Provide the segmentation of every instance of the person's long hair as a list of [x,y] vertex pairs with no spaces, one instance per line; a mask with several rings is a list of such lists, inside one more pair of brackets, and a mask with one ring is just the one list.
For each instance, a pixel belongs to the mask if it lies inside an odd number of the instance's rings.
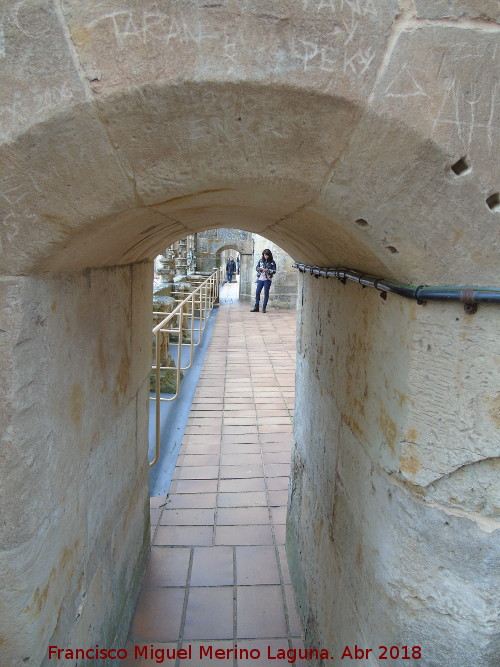
[[265,261],[266,261],[265,257],[264,256],[265,253],[268,254],[269,258],[267,261],[273,261],[273,257],[272,253],[269,249],[265,249],[262,253],[262,260]]

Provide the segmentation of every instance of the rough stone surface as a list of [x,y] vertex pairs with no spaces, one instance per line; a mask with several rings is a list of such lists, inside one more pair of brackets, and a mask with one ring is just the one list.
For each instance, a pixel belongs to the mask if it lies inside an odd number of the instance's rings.
[[370,91],[384,51],[371,42],[374,34],[383,45],[390,34],[392,22],[399,11],[399,2],[388,0],[381,5],[374,0],[342,2],[335,0],[320,2],[309,0],[290,2],[267,0],[247,0],[237,3],[227,0],[215,3],[169,0],[159,5],[153,2],[116,4],[112,1],[95,5],[84,5],[76,0],[65,0],[63,6],[64,16],[84,70],[95,92],[101,96],[110,95],[120,88],[137,86],[137,81],[226,79],[236,80],[269,78],[274,86],[283,83],[293,86],[301,83],[306,75],[310,86],[329,91],[338,91],[346,97],[361,98]]
[[[0,19],[0,152],[1,374],[1,589],[8,591],[1,613],[2,655],[10,665],[39,664],[47,642],[110,642],[123,635],[142,564],[146,483],[147,396],[150,353],[151,271],[144,264],[180,238],[208,229],[238,226],[278,244],[296,261],[325,266],[341,265],[419,285],[498,285],[499,165],[498,2],[470,0],[314,0],[199,0],[153,1],[6,0]],[[493,555],[497,549],[498,397],[494,376],[498,334],[498,306],[482,307],[469,320],[455,304],[420,307],[390,298],[384,304],[374,291],[308,278],[302,293],[295,463],[289,526],[291,567],[309,643],[425,642],[425,659],[419,665],[496,665]]]
[[[495,281],[498,245],[497,207],[486,202],[498,192],[498,99],[489,78],[495,70],[494,56],[498,27],[496,23],[421,20],[407,3],[324,2],[317,4],[305,0],[292,6],[284,3],[235,5],[231,2],[204,6],[189,2],[142,6],[107,3],[90,7],[74,2],[62,3],[68,62],[73,62],[87,93],[81,100],[42,116],[0,152],[6,180],[2,239],[8,272],[69,270],[149,259],[180,236],[210,228],[240,226],[269,238],[298,260],[320,264],[345,264],[410,281],[467,280]],[[280,55],[273,68],[251,58],[251,42],[245,32],[247,58],[233,46],[223,56],[214,42],[223,25],[230,31],[254,26],[261,45],[273,43]],[[16,46],[24,32],[6,38],[3,62],[15,68]],[[443,277],[439,251],[445,243],[450,260]],[[451,168],[462,158],[468,167],[457,175]],[[294,56],[299,45],[311,54],[301,60]],[[15,23],[13,6],[4,21]],[[364,230],[355,226],[360,218],[369,224]],[[30,231],[37,224],[36,243]]]
[[151,305],[149,301],[151,272],[149,265],[88,271],[84,274],[65,275],[44,280],[29,278],[2,280],[2,328],[4,339],[11,341],[2,372],[2,387],[5,391],[1,447],[3,476],[0,491],[2,514],[0,528],[2,661],[10,665],[40,665],[49,642],[84,646],[106,637],[107,642],[122,641],[131,615],[149,541],[148,526],[147,404],[149,387]]
[[497,157],[500,147],[500,115],[496,87],[491,84],[491,72],[498,71],[496,50],[499,29],[468,29],[447,25],[431,26],[424,29],[401,32],[394,46],[391,60],[380,79],[375,92],[373,108],[403,120],[408,125],[425,131],[431,140],[440,145],[447,146],[450,155],[448,169],[460,158],[465,158],[471,170],[460,177],[452,172],[448,176],[455,183],[472,178],[481,180],[485,188],[498,187],[500,168]]
[[0,55],[2,62],[2,103],[0,113],[0,135],[2,143],[15,137],[31,126],[39,124],[77,104],[85,103],[86,91],[70,53],[66,36],[67,26],[61,23],[55,3],[48,0],[36,0],[30,3],[6,0],[2,4]]
[[[487,308],[474,327],[457,305],[428,304],[424,307],[389,296],[384,303],[374,290],[362,290],[359,286],[303,276],[299,293],[299,337],[295,433],[287,538],[293,578],[308,643],[313,646],[329,646],[336,656],[348,642],[365,646],[420,645],[424,648],[420,664],[495,665],[499,623],[494,580],[498,577],[500,525],[498,506],[497,412],[467,409],[467,425],[456,418],[466,410],[453,403],[472,393],[463,390],[453,399],[452,388],[474,378],[479,404],[491,407],[498,398],[489,381],[498,333]],[[465,349],[458,356],[450,343],[451,329],[456,344],[472,349],[479,334],[484,344],[480,367],[474,371],[464,363],[455,363],[452,378],[441,363],[442,378],[433,380],[428,374],[437,364],[410,349],[415,338],[441,357],[465,358]],[[434,441],[431,446],[416,428],[432,421]],[[448,345],[441,340],[448,321]],[[417,366],[423,373],[417,380],[414,373]],[[420,387],[417,400],[413,389]],[[451,472],[443,474],[445,464]]]
[[475,19],[481,19],[500,22],[500,8],[497,0],[415,0],[416,13],[418,17],[436,19],[445,18],[460,19],[464,18]]

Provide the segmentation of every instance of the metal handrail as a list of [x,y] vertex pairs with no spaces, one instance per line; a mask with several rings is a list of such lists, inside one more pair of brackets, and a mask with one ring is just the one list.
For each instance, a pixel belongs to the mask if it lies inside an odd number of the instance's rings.
[[330,268],[294,263],[293,267],[298,269],[302,273],[309,273],[317,278],[321,276],[326,278],[335,277],[345,284],[347,280],[357,282],[363,287],[373,287],[377,289],[383,299],[387,299],[387,293],[391,293],[405,298],[414,299],[420,306],[429,301],[451,301],[464,303],[464,311],[472,315],[476,312],[479,304],[487,303],[492,304],[500,304],[500,287],[462,286],[430,286],[422,284],[418,286],[404,283],[363,273],[353,269],[338,267]]
[[[156,401],[155,420],[155,458],[149,464],[151,468],[158,462],[160,455],[160,417],[161,401],[169,402],[173,401],[179,396],[181,376],[181,371],[189,369],[193,362],[194,348],[200,344],[208,318],[208,314],[213,308],[219,296],[220,281],[221,271],[216,269],[212,274],[199,285],[184,299],[179,301],[178,305],[159,322],[152,330],[155,344],[155,362],[151,365],[155,375],[155,389],[154,396],[150,396],[150,400]],[[173,366],[161,366],[161,335],[177,334],[177,363]],[[169,398],[160,395],[161,370],[176,370],[176,386],[175,393]],[[182,366],[182,347],[189,347],[189,362],[186,366]],[[183,335],[189,332],[189,342],[183,343]],[[199,326],[195,327],[196,312],[198,313]],[[163,313],[153,312],[155,317],[165,314]],[[195,334],[198,334],[196,343],[194,342]]]

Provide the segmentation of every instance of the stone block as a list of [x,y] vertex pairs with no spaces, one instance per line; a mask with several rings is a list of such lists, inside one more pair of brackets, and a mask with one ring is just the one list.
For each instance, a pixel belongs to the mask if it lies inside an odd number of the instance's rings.
[[500,9],[498,3],[494,0],[416,0],[415,5],[417,16],[421,18],[440,19],[479,19],[488,20],[500,22]]
[[[490,83],[490,72],[496,68],[495,46],[498,34],[494,31],[448,25],[427,26],[423,29],[408,30],[400,34],[375,92],[374,109],[398,118],[408,125],[417,129],[434,142],[445,148],[450,158],[449,169],[459,158],[465,158],[476,178],[480,178],[486,187],[496,187],[499,171],[498,162],[495,158],[500,140],[498,129],[498,103]],[[438,13],[440,2],[432,3]],[[452,172],[449,177],[456,182],[456,177]],[[473,4],[487,6],[483,2]],[[465,173],[461,181],[467,180]],[[495,7],[498,15],[498,2]]]
[[60,21],[56,7],[48,0],[39,0],[33,3],[20,3],[13,0],[5,0],[2,9],[2,108],[1,112],[2,141],[11,140],[31,126],[45,121],[54,115],[62,113],[70,107],[84,102],[86,98],[85,86],[70,55],[64,26]]
[[[65,646],[72,636],[100,640],[123,640],[143,566],[144,554],[148,544],[146,506],[148,493],[146,389],[145,379],[149,373],[151,316],[149,266],[140,265],[132,282],[133,269],[124,267],[46,278],[23,278],[1,281],[4,337],[10,342],[1,371],[8,374],[3,454],[6,474],[0,486],[2,510],[1,536],[2,590],[6,590],[6,609],[2,610],[2,636],[9,638],[2,650],[9,664],[19,664],[28,654],[34,664],[41,664],[46,646],[53,635]],[[92,631],[80,633],[82,617],[93,618]],[[138,351],[135,360],[131,361],[131,349]],[[126,508],[117,518],[116,507]]]

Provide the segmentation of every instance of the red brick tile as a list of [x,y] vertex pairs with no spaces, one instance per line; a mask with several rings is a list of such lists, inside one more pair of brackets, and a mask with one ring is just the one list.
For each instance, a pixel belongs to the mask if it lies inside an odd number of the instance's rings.
[[290,452],[285,451],[283,452],[263,452],[263,460],[264,464],[277,463],[282,463],[290,466],[291,457]]
[[267,501],[266,492],[251,492],[219,493],[217,501],[219,507],[234,507],[267,506]]
[[267,637],[271,638],[286,637],[287,633],[281,588],[277,585],[263,586],[238,586],[237,591],[237,638],[262,638]]
[[280,425],[272,424],[265,424],[259,425],[259,433],[263,434],[274,433],[287,433],[291,434],[293,428],[291,423],[286,424],[278,424]]
[[222,448],[224,445],[231,444],[231,445],[239,443],[244,444],[250,443],[257,444],[259,443],[259,435],[255,432],[251,433],[241,434],[236,434],[222,435],[221,440]]
[[185,434],[183,441],[190,445],[201,445],[218,444],[220,441],[220,433],[214,434]]
[[[190,493],[202,494],[207,493],[212,493],[217,491],[217,479],[213,479],[209,480],[176,480],[172,482],[170,494],[179,493],[183,494]],[[168,502],[166,506],[168,508]],[[170,500],[171,495],[169,495]]]
[[182,463],[183,466],[219,466],[219,455],[212,455],[197,453],[194,454],[188,454],[184,455]]
[[258,464],[250,464],[246,465],[224,465],[220,466],[220,475],[221,479],[249,478],[252,477],[260,477],[264,475],[264,471],[262,465]]
[[256,419],[255,415],[251,417],[232,417],[228,416],[224,417],[224,429],[231,426],[241,427],[246,426],[252,426],[256,424]]
[[188,422],[188,426],[199,426],[203,427],[210,426],[215,426],[220,427],[222,424],[222,417],[196,417],[190,416]]
[[236,559],[237,585],[276,584],[280,584],[280,578],[276,554],[274,546],[236,546]]
[[215,509],[202,508],[189,509],[165,509],[162,514],[160,521],[160,525],[167,526],[211,526],[214,524],[215,516]]
[[261,442],[262,453],[285,452],[290,460],[291,459],[292,443],[291,441],[280,441],[276,442]]
[[269,511],[267,507],[250,507],[228,508],[220,507],[217,512],[217,517],[216,519],[217,525],[227,525],[242,526],[256,524],[265,524],[270,522]]
[[255,453],[251,454],[239,453],[232,453],[234,454],[223,453],[221,456],[221,466],[248,465],[254,464],[261,465],[262,460],[260,453]]
[[228,454],[259,454],[260,456],[261,448],[257,442],[253,443],[244,443],[239,442],[235,443],[222,444],[221,449],[221,455]]
[[[272,508],[281,507],[286,507],[288,502],[288,490],[271,491],[272,490],[268,492],[269,504]],[[274,479],[280,479],[279,477]]]
[[289,476],[285,476],[281,477],[266,477],[266,484],[267,488],[271,491],[288,491],[289,483]]
[[233,635],[233,587],[200,588],[192,586],[189,591],[184,631],[184,639],[231,639]]
[[220,545],[272,545],[273,541],[271,529],[270,525],[251,525],[249,526],[217,526],[215,532],[215,544]]
[[169,498],[170,501],[167,507],[170,509],[195,508],[211,508],[216,506],[216,501],[217,497],[216,493],[184,493],[180,494],[172,494]]
[[150,506],[152,509],[161,507],[165,503],[166,499],[166,495],[161,495],[159,496],[151,497],[150,500]]
[[151,549],[147,569],[143,581],[143,587],[186,586],[187,578],[191,549],[179,547],[161,547],[153,546]]
[[224,546],[217,546],[213,547],[195,547],[193,551],[193,561],[190,582],[191,586],[220,586],[233,585],[234,581],[233,566],[233,548]]
[[187,444],[183,446],[184,451],[182,452],[186,455],[218,455],[220,451],[220,443],[207,444],[193,443],[188,442]]
[[285,544],[286,540],[286,525],[282,524],[278,524],[274,525],[274,530],[276,542],[277,545],[281,545]]
[[263,425],[291,425],[291,418],[287,415],[285,416],[258,416],[257,421],[259,428]]
[[290,464],[269,463],[264,465],[264,470],[266,477],[283,477],[289,475],[290,471]]
[[259,478],[237,479],[221,479],[219,483],[219,492],[235,492],[258,491],[265,491],[266,489],[265,482],[263,477],[257,477]]
[[219,466],[189,466],[187,467],[176,468],[176,479],[217,479],[219,474]]
[[185,433],[191,436],[202,436],[219,435],[221,431],[221,427],[218,425],[207,426],[203,426],[195,425],[191,426],[187,425],[185,431]]
[[292,433],[289,432],[285,433],[281,432],[269,433],[265,433],[260,429],[259,437],[259,441],[264,444],[265,443],[273,443],[282,442],[289,443],[291,446],[292,440]]
[[286,514],[287,510],[286,506],[279,506],[277,507],[271,507],[271,516],[273,524],[286,524]]
[[254,421],[253,424],[242,426],[234,425],[222,426],[222,432],[223,436],[233,435],[256,434],[257,432],[257,426]]
[[155,536],[154,545],[204,546],[210,546],[213,541],[213,527],[209,526],[158,526]]
[[184,600],[185,588],[154,588],[152,589],[143,589],[140,595],[131,630],[131,637],[134,641],[145,642],[160,642],[177,641],[179,634]]

